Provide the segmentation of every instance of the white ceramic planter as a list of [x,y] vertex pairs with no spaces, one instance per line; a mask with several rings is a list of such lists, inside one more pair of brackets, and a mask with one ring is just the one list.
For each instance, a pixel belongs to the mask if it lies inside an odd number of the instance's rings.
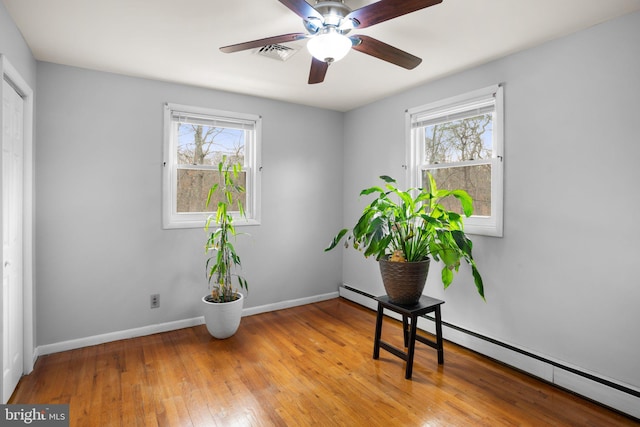
[[235,334],[239,326],[242,314],[244,297],[241,293],[240,298],[232,302],[218,303],[214,303],[206,301],[206,296],[201,299],[204,305],[204,314],[206,326],[209,333],[214,337],[220,339],[225,339]]

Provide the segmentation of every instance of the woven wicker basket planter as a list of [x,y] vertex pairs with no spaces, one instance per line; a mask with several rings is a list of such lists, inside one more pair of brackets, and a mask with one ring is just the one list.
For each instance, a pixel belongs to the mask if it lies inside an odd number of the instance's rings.
[[380,259],[379,264],[384,287],[391,302],[404,305],[412,305],[417,303],[422,295],[429,269],[430,259],[417,262],[391,262],[384,259]]

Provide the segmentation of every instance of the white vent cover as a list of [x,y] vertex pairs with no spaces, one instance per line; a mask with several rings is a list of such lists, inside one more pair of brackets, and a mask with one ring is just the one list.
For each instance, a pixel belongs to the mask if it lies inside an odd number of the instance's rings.
[[299,49],[298,45],[291,47],[278,44],[271,44],[260,48],[254,52],[258,55],[263,56],[277,60],[281,61],[285,61],[295,54]]

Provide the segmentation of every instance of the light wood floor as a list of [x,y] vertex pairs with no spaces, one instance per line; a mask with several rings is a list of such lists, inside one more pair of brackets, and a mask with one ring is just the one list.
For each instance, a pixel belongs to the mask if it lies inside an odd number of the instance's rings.
[[[244,318],[235,337],[220,341],[211,338],[203,326],[111,343],[40,357],[33,373],[22,379],[10,403],[70,403],[71,426],[306,426],[482,426],[527,425],[610,426],[637,425],[633,420],[501,365],[451,343],[445,341],[445,365],[437,366],[435,349],[417,343],[412,380],[404,380],[404,361],[383,350],[378,361],[371,358],[376,313],[341,298],[308,305]],[[401,345],[401,328],[395,320],[385,320],[382,338],[396,345]]]

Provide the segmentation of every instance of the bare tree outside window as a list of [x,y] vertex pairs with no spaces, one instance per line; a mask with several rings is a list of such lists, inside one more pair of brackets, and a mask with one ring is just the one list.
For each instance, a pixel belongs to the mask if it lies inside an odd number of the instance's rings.
[[[480,160],[490,160],[492,156],[492,132],[493,118],[492,114],[484,114],[476,116],[427,126],[424,129],[425,140],[424,161],[427,165],[452,164],[443,168],[430,168],[428,165],[422,173],[422,186],[428,186],[427,171],[433,175],[439,188],[446,189],[464,189],[471,195],[474,201],[474,215],[485,216],[491,216],[491,164],[464,164],[470,162]],[[456,200],[442,200],[443,204],[449,210],[462,212]]]
[[[178,127],[177,164],[177,212],[182,213],[207,212],[215,212],[219,200],[211,200],[208,209],[206,203],[209,189],[220,181],[217,165],[225,155],[230,164],[239,163],[244,165],[245,147],[245,130],[239,129],[210,126],[179,122]],[[246,173],[242,172],[238,182],[246,189]],[[233,206],[237,205],[234,199]]]

